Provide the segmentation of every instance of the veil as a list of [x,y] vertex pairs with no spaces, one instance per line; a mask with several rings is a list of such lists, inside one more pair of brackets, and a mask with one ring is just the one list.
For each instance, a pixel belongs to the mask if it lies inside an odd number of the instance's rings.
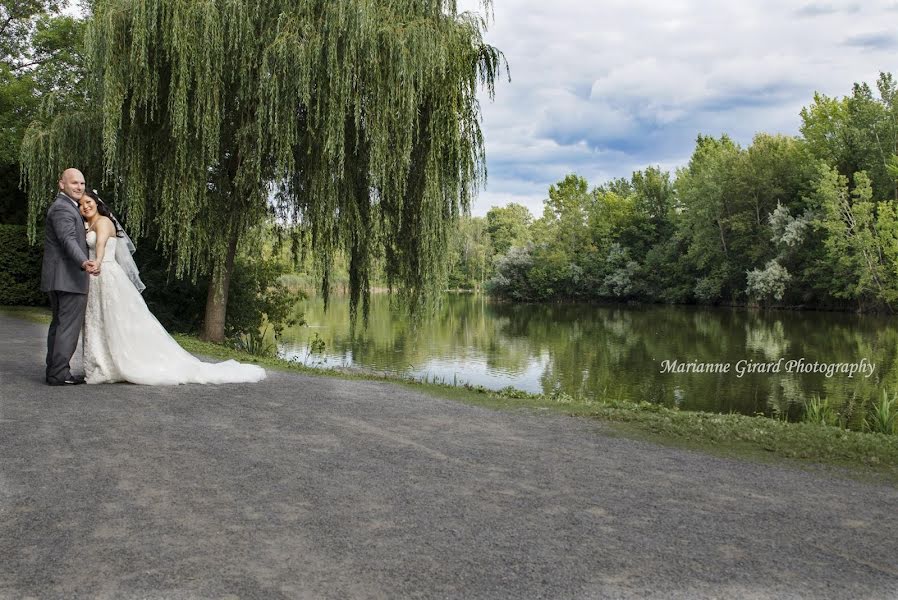
[[117,243],[115,254],[116,261],[123,270],[140,293],[147,287],[140,278],[138,269],[132,255],[137,250],[132,241],[123,228],[116,219],[114,222],[116,227],[116,234],[122,243]]
[[[116,230],[116,237],[124,243],[116,243],[115,256],[116,261],[140,293],[147,287],[140,278],[138,269],[132,255],[136,251],[136,247],[118,220],[109,210]],[[103,203],[108,211],[109,207],[98,196],[96,190],[92,191],[97,195],[98,203]]]

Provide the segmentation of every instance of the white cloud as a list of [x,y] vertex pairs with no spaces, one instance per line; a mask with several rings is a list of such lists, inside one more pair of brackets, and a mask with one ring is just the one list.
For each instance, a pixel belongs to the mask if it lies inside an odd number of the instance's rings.
[[[494,0],[494,19],[485,39],[503,51],[510,64],[512,81],[498,83],[495,104],[482,95],[483,123],[490,174],[488,186],[474,205],[474,214],[484,214],[492,204],[505,204],[504,198],[523,198],[528,202],[545,197],[548,186],[573,170],[595,185],[611,177],[629,176],[633,169],[659,164],[672,169],[688,161],[697,133],[728,134],[746,145],[757,132],[796,134],[799,129],[799,108],[810,103],[816,90],[832,96],[846,95],[855,81],[870,81],[894,64],[893,29],[883,25],[894,21],[895,0],[859,3],[762,0],[740,3],[719,3],[679,0],[662,3],[646,0],[606,0],[592,4],[574,0]],[[459,8],[479,10],[479,0],[462,0]]]
[[477,217],[484,217],[491,207],[496,206],[505,206],[510,203],[515,203],[520,204],[526,207],[534,218],[542,217],[544,200],[547,198],[547,192],[540,194],[515,194],[506,192],[498,193],[484,191],[479,194],[479,201],[476,206],[472,207],[471,215]]
[[708,96],[710,92],[707,75],[699,71],[696,65],[680,60],[660,59],[654,56],[640,58],[630,63],[613,68],[609,73],[595,80],[591,86],[590,100],[606,98],[637,99],[645,100],[652,106],[665,104],[676,105],[687,104]]

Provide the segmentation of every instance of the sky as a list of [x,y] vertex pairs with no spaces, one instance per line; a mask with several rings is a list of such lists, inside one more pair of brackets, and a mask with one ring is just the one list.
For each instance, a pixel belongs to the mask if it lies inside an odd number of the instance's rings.
[[[512,79],[498,81],[494,102],[483,91],[480,96],[489,178],[472,207],[473,216],[484,216],[490,207],[518,201],[539,217],[549,186],[573,172],[586,178],[592,186],[652,165],[672,171],[688,162],[698,134],[727,135],[746,146],[758,132],[798,135],[801,108],[812,103],[815,91],[835,98],[849,95],[854,82],[874,84],[881,70],[898,75],[898,0],[839,2],[772,0],[651,0],[494,0],[484,40],[505,53]],[[479,0],[459,0],[459,9],[485,14]]]

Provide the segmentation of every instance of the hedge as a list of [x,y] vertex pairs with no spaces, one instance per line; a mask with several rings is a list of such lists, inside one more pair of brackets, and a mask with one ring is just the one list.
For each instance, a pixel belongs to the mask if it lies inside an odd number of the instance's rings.
[[43,250],[41,244],[30,245],[27,238],[26,227],[18,225],[0,224],[0,305],[47,305],[48,295],[40,291],[40,279]]

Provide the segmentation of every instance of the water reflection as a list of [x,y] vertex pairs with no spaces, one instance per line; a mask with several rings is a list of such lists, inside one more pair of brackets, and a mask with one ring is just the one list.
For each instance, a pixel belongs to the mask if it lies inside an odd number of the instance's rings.
[[[894,318],[818,312],[761,312],[732,309],[657,306],[631,307],[576,305],[523,305],[492,302],[482,296],[450,295],[436,315],[416,327],[391,315],[387,296],[373,296],[369,327],[350,334],[348,302],[335,297],[326,315],[319,300],[306,300],[301,307],[311,327],[287,331],[279,347],[282,356],[327,367],[356,366],[377,371],[499,388],[509,385],[532,392],[563,391],[573,395],[652,401],[689,409],[798,417],[804,402],[816,394],[848,408],[847,415],[856,422],[863,418],[863,403],[880,395],[882,389],[898,390],[898,324]],[[819,373],[748,373],[739,378],[732,367],[729,373],[661,373],[662,360],[734,364],[738,361],[773,362],[782,358],[826,362],[860,362],[863,357],[877,365],[872,377],[838,375],[828,378]],[[327,343],[324,355],[310,354],[308,347],[314,331]]]

